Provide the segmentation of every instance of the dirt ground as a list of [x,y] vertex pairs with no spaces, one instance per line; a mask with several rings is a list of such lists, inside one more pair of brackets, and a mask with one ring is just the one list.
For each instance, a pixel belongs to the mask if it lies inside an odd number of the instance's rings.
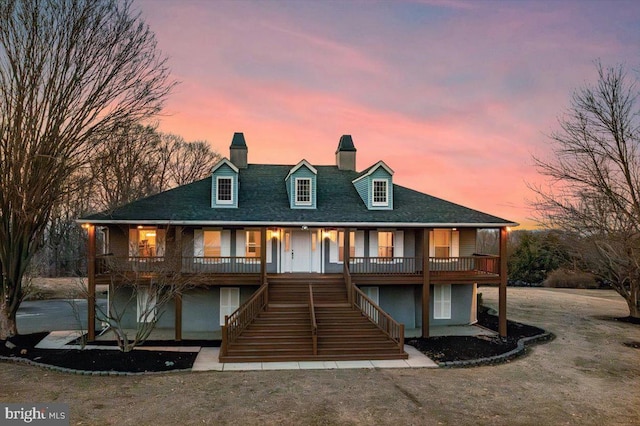
[[[27,278],[24,287],[27,294],[26,300],[61,299],[67,299],[84,298],[86,294],[86,278],[82,277],[46,278],[42,277]],[[97,292],[106,290],[106,286],[97,286]]]
[[[527,356],[502,365],[463,369],[408,369],[178,373],[131,377],[93,377],[62,374],[28,366],[0,363],[0,402],[63,402],[71,405],[71,424],[137,425],[192,424],[300,424],[321,425],[346,424],[405,425],[537,425],[541,424],[630,425],[640,423],[640,351],[622,344],[631,341],[640,341],[640,326],[604,319],[627,314],[625,302],[610,290],[584,290],[509,288],[508,318],[544,328],[556,334],[555,341],[533,347]],[[497,288],[482,287],[485,304],[497,307]]]

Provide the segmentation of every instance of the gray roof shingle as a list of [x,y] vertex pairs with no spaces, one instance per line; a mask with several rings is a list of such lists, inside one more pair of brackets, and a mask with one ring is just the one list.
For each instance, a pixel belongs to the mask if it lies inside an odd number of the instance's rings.
[[337,166],[317,166],[317,209],[290,209],[284,180],[292,165],[263,165],[251,164],[245,169],[239,171],[239,198],[238,208],[211,208],[211,177],[133,202],[109,212],[98,213],[83,217],[78,221],[99,223],[120,222],[217,223],[242,223],[251,222],[277,225],[296,224],[323,224],[327,226],[345,224],[401,224],[406,226],[433,225],[471,226],[475,224],[487,226],[509,226],[515,223],[394,184],[394,209],[369,211],[351,182],[361,173],[350,171],[338,170]]

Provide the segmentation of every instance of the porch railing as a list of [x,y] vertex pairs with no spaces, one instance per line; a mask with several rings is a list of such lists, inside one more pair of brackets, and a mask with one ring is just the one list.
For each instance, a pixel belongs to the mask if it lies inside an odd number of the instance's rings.
[[365,315],[380,329],[396,343],[400,352],[404,352],[404,324],[400,323],[395,320],[388,314],[384,311],[373,301],[362,292],[355,284],[352,288],[353,305],[361,311]]
[[475,256],[461,257],[440,258],[432,257],[429,258],[430,273],[449,272],[469,272],[489,274],[499,274],[499,270],[500,260],[499,256],[487,255],[473,255]]
[[376,274],[380,275],[415,274],[422,274],[422,258],[412,257],[397,257],[393,258],[387,257],[354,257],[350,259],[349,266],[351,274]]
[[313,350],[313,355],[317,355],[317,324],[315,312],[312,284],[309,284],[309,306],[311,326],[311,330]]
[[222,327],[222,338],[220,352],[222,356],[226,356],[228,353],[228,345],[236,341],[238,337],[246,328],[259,314],[265,310],[268,303],[268,282],[265,282],[248,301],[244,303],[235,311],[230,315],[225,315],[225,323]]
[[112,273],[135,272],[166,272],[199,273],[244,274],[255,274],[260,273],[261,259],[253,257],[199,257],[163,257],[121,256],[105,255],[96,257],[96,274],[100,275]]
[[182,273],[227,273],[234,274],[259,273],[260,269],[261,261],[259,257],[233,257],[229,256],[223,257],[182,257]]

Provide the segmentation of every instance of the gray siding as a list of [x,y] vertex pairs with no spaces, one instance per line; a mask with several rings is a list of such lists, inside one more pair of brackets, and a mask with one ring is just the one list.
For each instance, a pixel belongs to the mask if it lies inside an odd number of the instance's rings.
[[404,324],[406,329],[412,329],[416,327],[415,317],[414,290],[414,286],[409,285],[405,286],[397,285],[399,286],[379,286],[379,299],[380,307],[390,315],[397,321]]
[[451,319],[434,319],[433,316],[434,309],[433,294],[433,286],[431,286],[430,317],[430,324],[434,326],[443,325],[465,325],[470,323],[471,303],[475,303],[472,297],[473,293],[473,285],[465,284],[451,284],[451,298],[452,302],[451,307]]
[[464,228],[460,229],[459,252],[459,256],[463,257],[473,255],[476,251],[476,228],[467,229],[469,228]]

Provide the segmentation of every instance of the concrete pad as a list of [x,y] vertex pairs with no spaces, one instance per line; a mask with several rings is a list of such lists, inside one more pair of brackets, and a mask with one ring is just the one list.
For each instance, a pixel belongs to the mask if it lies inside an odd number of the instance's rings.
[[337,369],[338,367],[335,361],[301,361],[298,362],[300,370],[304,370],[308,369],[310,370],[317,369]]
[[377,368],[410,368],[410,365],[404,360],[372,360],[371,362],[374,367]]
[[192,367],[192,371],[223,371],[224,364],[219,362],[219,348],[215,348],[203,347],[198,354],[194,363]]
[[404,350],[410,357],[405,361],[410,367],[415,368],[438,368],[438,364],[436,363],[413,346],[405,345]]
[[359,369],[374,368],[373,364],[369,361],[368,360],[364,360],[362,361],[336,361],[337,367],[339,369]]
[[50,333],[35,346],[35,348],[40,349],[60,349],[66,346],[69,342],[73,341],[81,336],[80,332],[76,330],[62,330],[60,331],[54,331]]
[[298,362],[294,361],[288,362],[262,362],[262,370],[296,370],[300,369]]
[[249,371],[262,370],[262,362],[256,362],[254,363],[223,363],[223,371]]

